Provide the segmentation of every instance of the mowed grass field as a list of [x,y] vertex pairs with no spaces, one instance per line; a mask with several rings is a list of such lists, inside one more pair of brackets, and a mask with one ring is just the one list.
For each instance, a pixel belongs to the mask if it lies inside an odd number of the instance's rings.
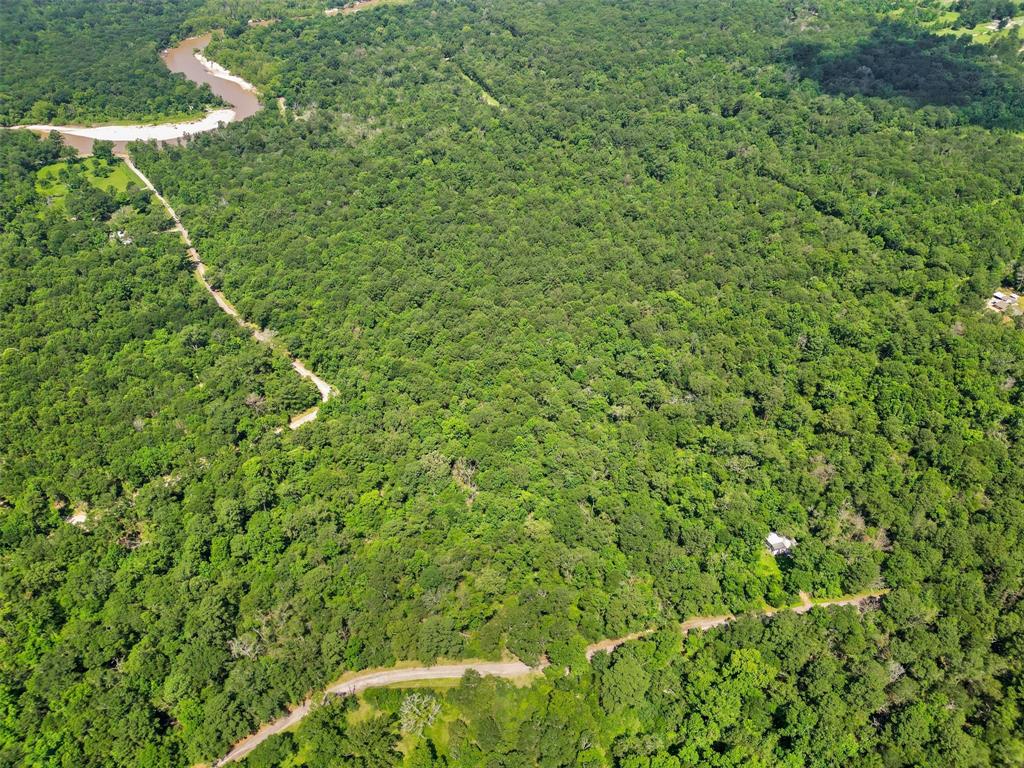
[[124,191],[132,184],[141,186],[139,179],[122,161],[116,160],[112,162],[94,157],[89,157],[76,161],[62,161],[45,166],[37,172],[35,184],[38,193],[49,198],[51,205],[64,206],[68,188],[68,182],[71,175],[80,171],[89,183],[105,191],[115,194]]
[[1000,37],[1007,36],[1016,28],[1024,25],[1024,15],[1018,15],[1010,18],[1003,28],[999,26],[998,20],[993,19],[984,21],[971,28],[959,27],[954,26],[960,14],[955,11],[948,11],[940,16],[928,26],[938,35],[970,35],[972,42],[979,44],[986,44],[992,42]]

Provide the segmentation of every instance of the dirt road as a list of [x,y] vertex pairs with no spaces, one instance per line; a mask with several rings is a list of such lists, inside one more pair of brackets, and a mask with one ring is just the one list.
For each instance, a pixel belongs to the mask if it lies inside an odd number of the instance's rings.
[[[519,661],[493,662],[469,661],[460,663],[432,666],[397,667],[350,673],[325,688],[316,698],[351,695],[372,688],[425,680],[457,679],[471,669],[481,674],[509,678],[517,678],[541,672],[547,665],[545,661],[536,667],[531,667]],[[314,697],[310,697],[287,714],[265,725],[236,744],[229,753],[214,763],[217,768],[241,759],[271,736],[285,730],[301,721],[313,708]],[[798,605],[781,609],[769,608],[755,615],[767,617],[783,612],[806,613],[814,607],[847,606],[859,606],[885,595],[889,590],[878,590],[872,592],[830,600],[814,601],[806,594],[801,594],[801,601]],[[693,617],[681,623],[680,630],[683,634],[693,631],[703,631],[735,621],[736,615],[724,615]],[[589,661],[599,652],[609,652],[623,644],[654,633],[654,628],[615,638],[603,640],[586,647],[586,657]]]
[[[372,688],[381,687],[406,682],[428,680],[459,679],[468,671],[473,670],[484,676],[488,675],[509,678],[515,678],[537,673],[541,668],[533,668],[519,661],[504,662],[472,662],[424,667],[394,668],[360,673],[332,684],[324,690],[323,695],[347,696]],[[228,754],[216,762],[216,767],[241,759],[269,737],[290,727],[306,716],[312,710],[312,699],[308,699],[284,716],[263,726],[257,731],[236,744]]]
[[[262,329],[246,320],[232,303],[219,291],[213,288],[206,276],[207,268],[193,244],[188,231],[166,198],[162,196],[149,179],[138,168],[126,153],[120,157],[164,207],[174,223],[174,228],[187,248],[189,259],[194,264],[196,278],[213,298],[220,309],[227,314],[241,327],[249,331],[256,340],[273,348],[288,357],[292,367],[300,376],[309,380],[317,387],[321,397],[321,402],[326,402],[338,391],[313,372],[300,360],[292,355],[280,343],[275,341],[273,332]],[[318,406],[291,417],[289,427],[294,430],[316,419],[319,411]]]
[[[870,600],[883,596],[889,590],[878,590],[856,595],[815,601],[806,593],[800,593],[800,604],[781,608],[767,607],[757,615],[768,617],[783,612],[803,614],[815,607],[848,606],[860,605]],[[737,616],[730,614],[693,617],[681,623],[680,630],[684,635],[693,630],[704,631],[727,624],[735,620]],[[586,656],[590,661],[597,652],[610,652],[624,643],[646,636],[654,632],[654,628],[619,637],[602,640],[587,647]]]

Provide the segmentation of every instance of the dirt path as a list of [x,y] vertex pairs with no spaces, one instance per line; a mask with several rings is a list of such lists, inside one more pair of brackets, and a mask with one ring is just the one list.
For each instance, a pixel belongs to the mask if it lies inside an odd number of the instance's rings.
[[652,634],[655,630],[650,629],[642,631],[636,632],[621,637],[605,639],[587,646],[585,653],[587,660],[590,661],[597,653],[604,652],[611,652],[621,645]]
[[[480,674],[508,678],[519,678],[541,672],[547,665],[546,660],[536,667],[531,667],[520,661],[490,662],[469,661],[459,663],[431,666],[397,667],[350,673],[328,686],[317,697],[311,696],[283,716],[266,724],[247,737],[236,743],[229,753],[214,763],[215,768],[240,760],[270,737],[287,729],[301,721],[313,709],[315,698],[324,699],[330,696],[348,696],[373,688],[408,682],[461,678],[467,671],[473,670]],[[847,606],[858,606],[885,595],[889,590],[878,590],[853,596],[847,596],[832,600],[813,601],[808,595],[801,593],[801,602],[797,605],[780,609],[769,608],[755,615],[767,617],[783,612],[806,613],[814,607]],[[730,623],[737,618],[731,614],[713,616],[693,617],[681,623],[680,630],[684,635],[692,631],[703,631]],[[648,629],[617,638],[602,640],[587,647],[585,653],[589,662],[598,652],[609,652],[626,643],[651,634],[656,630]]]
[[[185,245],[197,279],[214,299],[220,309],[231,317],[241,327],[249,331],[256,340],[284,354],[290,361],[292,368],[302,377],[311,381],[317,388],[321,397],[321,402],[326,402],[337,392],[335,388],[311,371],[302,361],[290,354],[284,346],[275,340],[272,332],[260,328],[244,318],[234,305],[219,291],[213,288],[206,276],[207,269],[191,240],[189,233],[166,198],[162,196],[149,179],[138,168],[126,153],[120,156],[126,164],[161,203],[174,223],[174,227]],[[314,407],[292,417],[288,426],[294,430],[316,419],[320,408]]]
[[[847,596],[840,598],[815,601],[806,593],[800,592],[800,604],[781,608],[769,607],[762,610],[758,615],[768,617],[785,612],[805,614],[815,607],[848,606],[859,605],[887,594],[888,590],[877,590],[857,595]],[[692,631],[704,631],[733,622],[737,617],[731,614],[695,617],[686,620],[680,624],[680,630],[684,635]],[[624,643],[652,634],[655,630],[649,629],[620,637],[602,640],[587,647],[586,657],[589,661],[599,652],[610,652]]]
[[[533,668],[519,661],[503,662],[472,662],[424,667],[394,668],[364,672],[332,684],[324,690],[323,696],[348,696],[368,689],[408,682],[427,680],[460,679],[467,671],[473,670],[484,676],[496,676],[506,678],[517,678],[537,673],[543,667]],[[307,698],[304,702],[282,717],[265,725],[235,745],[229,753],[213,765],[220,766],[241,759],[269,737],[290,727],[305,717],[313,709],[313,698]]]

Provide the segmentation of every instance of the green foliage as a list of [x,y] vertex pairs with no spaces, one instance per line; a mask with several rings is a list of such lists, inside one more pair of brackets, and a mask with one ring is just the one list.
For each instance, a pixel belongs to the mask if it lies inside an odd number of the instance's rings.
[[980,24],[996,21],[1016,15],[1020,10],[1020,4],[1012,0],[958,0],[954,6],[959,15],[956,26],[970,28]]
[[0,124],[78,124],[108,120],[157,120],[196,114],[218,101],[209,90],[202,90],[180,76],[169,76],[158,55],[182,30],[187,16],[201,5],[202,0],[149,0],[143,4],[132,0],[63,0],[59,2],[34,2],[30,0],[4,0],[0,9]]
[[[19,209],[3,226],[3,323],[0,327],[0,410],[0,500],[4,500],[0,525],[5,632],[0,648],[4,693],[20,702],[16,730],[0,730],[0,747],[15,763],[48,764],[53,760],[79,765],[170,765],[180,756],[178,736],[167,728],[170,700],[184,725],[193,721],[198,732],[219,721],[205,720],[189,681],[203,681],[228,655],[219,630],[208,624],[223,605],[215,590],[195,604],[191,620],[166,609],[183,603],[188,577],[176,587],[168,569],[175,560],[196,578],[215,564],[226,566],[231,535],[242,522],[239,515],[217,521],[202,487],[209,465],[234,465],[296,407],[316,399],[287,366],[226,320],[190,275],[176,234],[167,234],[162,209],[136,210],[132,188],[113,196],[88,183],[70,189],[66,212],[83,214],[86,189],[122,206],[113,222],[85,214],[73,220],[33,191],[38,170],[54,159],[32,135],[5,132],[0,139],[4,199],[20,198]],[[196,627],[196,657],[166,644],[153,611],[176,626],[171,634],[181,638],[183,622]],[[81,530],[63,520],[82,513]],[[82,679],[68,677],[82,667],[92,670]],[[252,392],[261,395],[258,409],[247,397]],[[36,738],[40,726],[55,737]],[[63,724],[53,732],[44,717]],[[168,699],[155,694],[166,682]],[[103,738],[85,738],[94,727]],[[72,175],[87,173],[73,164]]]
[[[785,613],[770,619],[749,619],[705,635],[691,635],[680,654],[677,630],[623,645],[609,659],[602,654],[573,678],[553,673],[522,689],[503,681],[467,673],[458,687],[438,693],[444,707],[439,727],[427,729],[413,742],[402,740],[407,766],[617,766],[623,768],[680,768],[684,766],[825,766],[850,762],[860,765],[938,765],[945,755],[956,765],[984,765],[990,753],[980,741],[964,734],[963,718],[948,708],[909,706],[882,728],[878,721],[898,672],[876,657],[886,635],[873,614],[858,615],[855,610],[840,607],[803,616]],[[322,732],[352,727],[336,713],[304,721],[296,733],[290,764],[303,767],[307,744],[316,743]],[[372,716],[381,720],[398,712],[401,696],[374,696]]]
[[617,654],[615,660],[604,671],[601,677],[601,703],[607,711],[618,713],[642,702],[651,681],[641,662],[629,649]]
[[986,49],[958,36],[935,36],[917,25],[900,22],[885,22],[873,27],[864,38],[852,43],[846,40],[837,41],[833,34],[815,35],[791,43],[792,56],[803,75],[816,79],[827,92],[890,98],[903,97],[913,106],[929,108],[935,122],[940,125],[964,122],[1022,130],[1024,126],[1024,84],[1021,80],[1019,64],[1002,64]]
[[109,141],[98,140],[93,143],[93,155],[99,160],[109,162],[113,161],[113,142]]
[[[137,192],[113,192],[118,211],[83,185],[65,212],[35,191],[38,170],[60,160],[60,146],[4,133],[0,203],[2,596],[0,744],[5,760],[33,765],[179,765],[205,760],[341,671],[441,655],[547,657],[573,668],[520,691],[500,681],[465,679],[414,747],[398,737],[399,697],[381,697],[373,719],[350,724],[340,703],[323,708],[264,762],[496,765],[1018,765],[1022,749],[1024,466],[1024,334],[979,308],[994,288],[1011,280],[1023,254],[1019,64],[878,18],[892,3],[601,2],[438,4],[423,2],[332,18],[289,16],[280,2],[281,22],[218,39],[209,54],[287,104],[178,148],[133,147],[137,161],[174,203],[229,298],[341,389],[312,426],[275,436],[273,429],[315,396],[276,359],[229,323],[196,284],[160,210]],[[794,602],[801,588],[822,596],[875,585],[882,577],[894,590],[867,619],[841,610],[744,622],[681,646],[661,635],[582,665],[582,643],[683,618]],[[766,563],[763,538],[772,529],[798,539],[793,557]],[[90,513],[83,530],[59,522],[84,501]],[[857,68],[878,53],[876,80],[860,87]],[[132,244],[108,237],[127,227]]]

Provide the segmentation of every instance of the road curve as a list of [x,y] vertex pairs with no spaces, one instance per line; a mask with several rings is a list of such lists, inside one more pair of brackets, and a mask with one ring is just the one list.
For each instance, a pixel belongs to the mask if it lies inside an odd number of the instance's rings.
[[[336,389],[313,372],[300,360],[292,355],[279,343],[273,341],[274,334],[245,319],[233,304],[226,298],[222,292],[213,288],[206,276],[207,268],[193,244],[189,233],[168,201],[155,187],[148,177],[140,171],[127,154],[122,154],[121,158],[163,206],[174,223],[174,228],[187,248],[189,258],[193,265],[196,278],[213,298],[219,308],[232,318],[239,326],[249,331],[256,340],[282,352],[289,360],[293,369],[302,377],[311,381],[317,388],[321,397],[321,402],[326,402],[337,393]],[[320,408],[314,407],[293,416],[289,422],[289,427],[294,430],[316,419]]]
[[[540,672],[548,665],[545,660],[535,668],[517,660],[501,662],[470,661],[443,665],[393,668],[372,670],[346,676],[326,687],[319,696],[321,700],[329,696],[348,696],[368,689],[408,682],[459,678],[472,669],[480,674],[508,678],[517,678]],[[217,768],[241,759],[273,735],[281,732],[300,722],[313,709],[315,697],[311,696],[283,716],[264,725],[256,731],[235,744],[231,751],[213,764]],[[767,617],[783,612],[806,613],[814,607],[847,606],[861,606],[886,594],[889,590],[879,590],[832,600],[814,601],[802,592],[799,605],[782,608],[768,608],[752,615]],[[684,635],[691,631],[703,631],[730,623],[738,617],[731,614],[693,617],[678,625]],[[654,633],[655,629],[648,629],[617,638],[606,639],[587,646],[585,653],[588,662],[599,652],[610,652],[621,645]]]
[[[369,689],[407,682],[427,680],[459,679],[468,671],[473,670],[484,676],[494,676],[513,678],[533,674],[541,669],[531,667],[519,661],[503,662],[471,662],[423,667],[396,668],[367,672],[333,683],[324,690],[324,696],[347,696]],[[313,698],[307,698],[303,703],[293,709],[286,715],[265,725],[249,736],[237,743],[230,752],[213,765],[219,767],[242,758],[271,736],[296,724],[310,712],[313,706]]]

